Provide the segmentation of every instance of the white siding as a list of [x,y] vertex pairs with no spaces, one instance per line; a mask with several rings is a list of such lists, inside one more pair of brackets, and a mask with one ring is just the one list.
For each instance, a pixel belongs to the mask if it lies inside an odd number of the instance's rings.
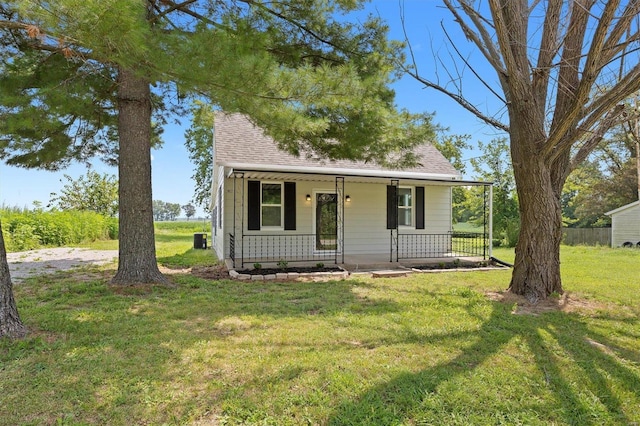
[[351,201],[345,205],[345,216],[344,220],[345,232],[345,254],[388,254],[390,247],[390,232],[386,227],[386,185],[381,184],[347,183],[345,185],[345,195],[350,195]]
[[623,210],[621,210],[616,213],[612,214],[612,247],[618,247],[626,242],[632,242],[634,245],[640,242],[640,205],[635,205]]
[[[390,230],[386,229],[386,185],[374,184],[347,184],[345,186],[345,193],[351,196],[352,201],[345,206],[345,254],[388,254],[390,250]],[[398,234],[447,234],[451,229],[451,193],[450,188],[443,186],[425,186],[425,229],[416,229],[412,227],[399,227]],[[441,247],[438,251],[447,251],[445,247]],[[415,209],[414,211],[414,224],[415,222]]]
[[[229,258],[230,254],[229,247],[229,233],[238,234],[234,228],[234,178],[224,178],[224,181],[222,195],[223,200],[222,219],[222,237],[224,241],[224,252],[225,258]],[[240,188],[239,188],[235,197],[239,209],[242,204],[240,199],[242,194]],[[237,226],[241,225],[239,218],[236,222]],[[235,182],[239,184],[240,180]]]

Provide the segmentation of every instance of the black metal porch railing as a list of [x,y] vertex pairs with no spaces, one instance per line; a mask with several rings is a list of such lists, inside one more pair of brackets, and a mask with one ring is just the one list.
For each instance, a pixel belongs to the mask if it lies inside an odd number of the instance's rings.
[[452,257],[481,257],[486,258],[487,254],[487,243],[488,239],[486,235],[482,233],[462,232],[451,232],[444,234],[398,234],[397,239],[397,259],[441,258]]
[[[331,262],[337,264],[339,251],[337,250],[338,242],[336,235],[298,234],[288,235],[243,235],[242,239],[238,241],[239,246],[235,247],[236,242],[234,236],[230,233],[230,254],[233,253],[233,261],[239,260],[242,268],[245,264],[258,263],[271,263],[283,261],[288,263],[301,262]],[[235,258],[235,254],[240,254],[240,259]]]
[[[239,261],[241,267],[253,263],[274,263],[282,261],[289,263],[302,262],[327,262],[338,263],[341,252],[336,250],[338,243],[335,235],[296,234],[290,235],[267,234],[261,235],[243,235],[238,241],[233,234],[229,234],[230,240],[230,257],[234,264]],[[458,232],[450,232],[442,234],[398,234],[395,241],[397,257],[393,261],[427,258],[479,257],[486,258],[488,251],[487,245],[488,239],[484,233]]]

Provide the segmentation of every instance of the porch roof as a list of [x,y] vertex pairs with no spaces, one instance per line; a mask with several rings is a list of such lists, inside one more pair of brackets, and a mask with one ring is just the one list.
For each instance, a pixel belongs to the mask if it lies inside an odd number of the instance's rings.
[[435,185],[456,186],[492,186],[492,182],[461,179],[457,176],[392,170],[369,170],[322,167],[293,166],[235,163],[224,163],[226,177],[231,177],[237,174],[242,174],[245,178],[265,180],[282,180],[319,181],[331,181],[338,177],[349,177],[349,182],[376,183],[384,183],[394,179],[407,183],[421,183],[428,182]]

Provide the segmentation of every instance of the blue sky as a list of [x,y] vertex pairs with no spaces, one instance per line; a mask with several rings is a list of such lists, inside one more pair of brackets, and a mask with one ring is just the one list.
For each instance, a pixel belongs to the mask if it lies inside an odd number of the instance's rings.
[[[456,42],[464,55],[469,55],[470,60],[476,64],[480,72],[492,83],[496,80],[495,74],[484,62],[479,53],[460,33],[449,12],[444,9],[440,0],[405,0],[403,4],[406,30],[420,70],[425,76],[434,77],[435,68],[434,49],[442,59],[450,56],[444,47],[444,38],[441,22]],[[397,105],[414,112],[435,112],[435,122],[450,129],[450,133],[471,135],[471,142],[488,141],[497,136],[496,130],[482,123],[475,117],[447,97],[431,89],[426,89],[417,81],[409,77],[404,77],[394,84]],[[185,205],[192,200],[194,185],[191,179],[193,169],[184,146],[184,130],[189,124],[184,120],[183,127],[173,125],[166,127],[163,136],[165,142],[162,149],[152,151],[152,171],[153,199]],[[75,179],[87,171],[84,165],[76,164],[60,172],[50,172],[9,167],[3,162],[0,166],[0,205],[32,208],[35,200],[47,205],[51,192],[59,192],[65,183],[64,173]],[[394,39],[404,39],[399,0],[374,0],[367,7],[367,12],[378,14],[386,20],[390,27],[390,37]],[[500,103],[486,91],[481,89],[479,83],[468,70],[463,75],[465,92],[481,111],[496,115],[501,109]],[[101,173],[117,174],[117,169],[109,167],[97,160],[92,165],[93,169]],[[469,151],[466,159],[478,154],[473,151]],[[437,75],[444,76],[443,69],[439,67]],[[472,177],[467,170],[467,177]]]

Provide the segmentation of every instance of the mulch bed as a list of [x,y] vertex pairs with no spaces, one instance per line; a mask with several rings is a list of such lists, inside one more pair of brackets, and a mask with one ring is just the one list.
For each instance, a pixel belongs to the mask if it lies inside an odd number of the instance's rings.
[[191,274],[200,278],[215,280],[229,279],[229,272],[225,267],[220,265],[214,266],[195,266],[191,268]]
[[476,269],[482,267],[505,267],[505,266],[492,261],[468,262],[470,261],[455,262],[443,262],[435,264],[429,264],[423,265],[411,266],[412,269],[425,270],[455,269]]
[[286,268],[267,268],[253,269],[237,270],[238,274],[257,275],[274,275],[280,273],[303,273],[326,272],[341,272],[342,270],[336,267],[288,267]]

